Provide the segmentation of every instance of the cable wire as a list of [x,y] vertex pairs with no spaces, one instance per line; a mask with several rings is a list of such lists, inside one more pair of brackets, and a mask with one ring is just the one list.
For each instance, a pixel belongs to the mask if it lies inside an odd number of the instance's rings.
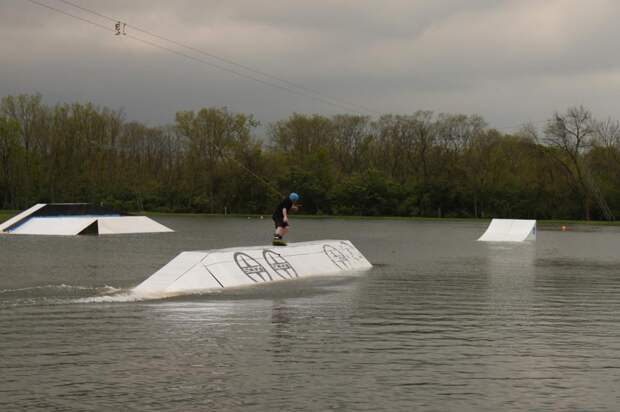
[[114,32],[115,30],[109,27],[85,18],[69,13],[65,11],[43,3],[41,3],[35,0],[27,0],[36,5],[46,8],[64,15],[70,17],[77,19],[90,24],[96,26],[105,30]]
[[[326,96],[314,90],[304,86],[233,61],[179,42],[152,32],[134,25],[126,24],[132,29],[147,35],[170,43],[248,71],[280,82],[299,89],[297,90],[231,69],[167,47],[127,33],[128,38],[177,55],[236,75],[251,80],[301,96],[309,97],[327,104],[346,110],[356,107],[373,114],[381,113],[365,106]],[[96,22],[34,0],[27,0],[32,3],[112,32],[116,30]],[[55,0],[115,23],[124,21],[109,16],[66,0]],[[494,128],[498,130],[512,130],[532,124],[547,122],[542,120],[533,122],[527,122],[517,125]]]
[[[329,97],[324,97],[318,92],[296,83],[280,78],[233,61],[156,34],[136,26],[127,24],[132,29],[147,35],[204,55],[251,72],[291,86],[296,89],[255,77],[238,71],[159,44],[130,34],[125,34],[124,36],[136,41],[194,61],[241,77],[303,97],[309,97],[313,99],[347,111],[354,107],[376,114],[381,113],[364,106]],[[27,0],[31,3],[111,32],[116,32],[113,28],[35,0]],[[55,0],[115,23],[123,21],[66,0]],[[517,125],[494,128],[498,130],[510,130],[534,124],[547,122],[545,120],[521,123]]]
[[254,172],[239,161],[233,157],[223,152],[221,148],[219,149],[220,155],[233,162],[246,171],[258,180],[264,184],[275,193],[279,196],[283,196],[283,195],[276,186],[266,179],[259,175]]
[[[63,10],[48,5],[35,0],[28,0],[29,2],[49,9],[59,13],[82,21],[93,25],[107,31],[115,32],[116,30],[107,26],[102,25],[98,23],[82,17],[74,15]],[[242,163],[228,155],[220,148],[220,154],[224,157],[234,162],[264,184],[275,193],[282,197],[282,194],[271,182],[255,173],[251,170],[243,165]],[[166,50],[184,57],[199,61],[203,61],[202,60],[178,51],[173,50],[149,41],[130,35],[126,36],[132,39],[146,44]],[[282,87],[277,85],[276,85],[278,87]]]
[[[248,66],[203,50],[194,47],[160,35],[134,25],[127,24],[127,27],[131,27],[134,30],[173,44],[218,60],[225,63],[238,67],[251,72],[286,84],[313,94],[318,96],[322,96],[336,102],[360,109],[375,114],[380,114],[382,113],[366,106],[329,96],[298,83],[292,82],[283,78],[275,76]],[[125,22],[123,20],[114,18],[91,9],[79,5],[67,0],[56,0],[91,14],[107,19],[112,22]]]
[[[122,36],[133,40],[177,55],[218,69],[227,72],[231,73],[244,78],[258,82],[268,86],[280,89],[299,96],[312,98],[313,99],[347,111],[351,111],[351,108],[328,100],[322,97],[310,95],[302,91],[297,90],[243,73],[229,68],[171,48],[162,45],[130,34]],[[110,28],[90,20],[67,12],[40,2],[36,0],[28,0],[29,2],[49,9],[67,16],[77,19],[108,31],[115,32],[115,29]]]

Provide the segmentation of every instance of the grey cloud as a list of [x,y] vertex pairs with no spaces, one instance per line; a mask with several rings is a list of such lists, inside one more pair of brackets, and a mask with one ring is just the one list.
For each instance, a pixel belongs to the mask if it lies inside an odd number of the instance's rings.
[[[500,1],[466,0],[438,1],[361,1],[329,0],[306,2],[275,0],[202,1],[198,0],[168,1],[70,0],[81,5],[210,52],[337,97],[384,111],[404,113],[422,109],[481,114],[493,125],[501,126],[548,117],[554,110],[581,103],[606,116],[618,112],[617,98],[620,75],[620,55],[614,52],[620,38],[614,17],[620,14],[620,3],[609,1],[552,0]],[[282,118],[294,111],[331,114],[344,111],[312,99],[285,92],[137,43],[21,0],[3,0],[0,5],[0,53],[3,57],[0,94],[42,92],[48,101],[88,100],[114,108],[125,107],[128,117],[156,124],[172,121],[175,111],[214,105],[254,114],[264,123]],[[58,0],[38,0],[111,27],[113,23],[69,7]]]

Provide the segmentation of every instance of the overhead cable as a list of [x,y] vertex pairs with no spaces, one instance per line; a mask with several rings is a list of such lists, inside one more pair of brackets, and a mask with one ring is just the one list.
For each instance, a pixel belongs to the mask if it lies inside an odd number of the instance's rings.
[[[250,74],[216,63],[192,55],[128,33],[123,36],[133,40],[177,55],[256,82],[300,96],[307,97],[346,111],[366,115],[370,113],[380,114],[378,112],[360,105],[328,97],[303,86],[251,68],[232,61],[181,43],[125,23],[126,27],[130,27],[134,30],[155,38],[166,41],[170,43],[234,66],[255,74]],[[27,0],[34,4],[109,31],[115,32],[116,30],[89,19],[71,13],[36,0]],[[116,23],[120,21],[93,10],[81,6],[66,0],[56,0],[71,6]],[[261,79],[255,75],[260,75],[272,80]],[[284,84],[279,84],[276,81]]]

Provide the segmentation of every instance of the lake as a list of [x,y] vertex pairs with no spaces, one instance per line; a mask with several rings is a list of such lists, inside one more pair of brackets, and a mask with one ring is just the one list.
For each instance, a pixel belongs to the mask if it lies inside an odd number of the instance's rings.
[[164,216],[155,218],[177,232],[148,235],[61,237],[0,235],[0,410],[128,410],[323,411],[327,410],[448,411],[617,410],[620,399],[620,229],[615,227],[576,226],[563,231],[542,228],[535,243],[505,244],[475,242],[487,227],[485,222],[433,222],[386,220],[293,219],[289,240],[350,239],[375,267],[363,275],[312,278],[149,301],[123,300],[123,292],[141,282],[181,251],[268,244],[273,230],[271,220],[188,216]]

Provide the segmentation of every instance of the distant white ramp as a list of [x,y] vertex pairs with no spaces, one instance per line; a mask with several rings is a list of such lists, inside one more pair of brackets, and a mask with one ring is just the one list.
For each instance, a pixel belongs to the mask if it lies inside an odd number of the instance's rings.
[[101,217],[97,219],[98,229],[98,234],[119,234],[142,233],[173,232],[173,230],[145,216],[120,216],[116,217]]
[[510,219],[493,219],[485,232],[477,241],[498,242],[515,242],[532,241],[536,240],[537,232],[536,220]]
[[328,275],[367,270],[373,267],[351,242],[344,240],[323,240],[321,241],[292,243],[284,247],[260,246],[201,251],[183,252],[131,291],[135,294],[146,298],[161,297],[187,292],[244,286],[311,276]]
[[22,220],[27,218],[35,212],[47,205],[42,203],[41,204],[37,204],[11,218],[0,224],[0,232],[4,231],[10,227],[18,223]]
[[0,233],[36,235],[120,234],[139,233],[172,232],[172,230],[145,216],[136,216],[122,215],[104,208],[82,203],[69,203],[67,204],[38,204],[8,220],[0,225]]
[[97,218],[92,216],[80,216],[76,217],[68,216],[58,216],[54,217],[32,217],[13,229],[7,233],[31,235],[76,235],[82,233],[90,226],[96,223]]

